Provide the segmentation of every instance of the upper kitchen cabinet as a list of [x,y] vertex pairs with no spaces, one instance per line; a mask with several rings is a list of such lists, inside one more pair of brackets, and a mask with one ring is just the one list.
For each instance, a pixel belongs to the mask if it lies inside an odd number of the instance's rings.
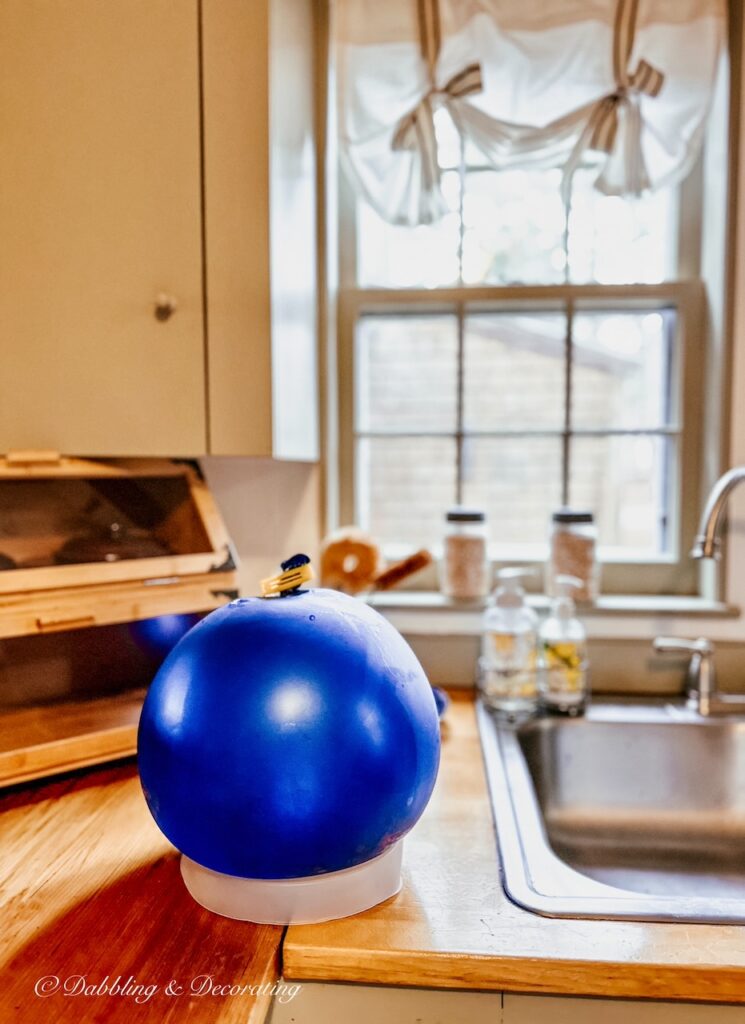
[[181,455],[204,451],[206,435],[201,243],[198,24],[198,0],[74,0],[5,0],[0,6],[0,339],[4,358],[0,384],[0,450],[38,448],[83,455]]
[[0,7],[0,237],[0,342],[5,357],[0,385],[0,450],[40,449],[85,456],[230,454],[305,459],[317,457],[312,0],[28,0],[5,0]]
[[202,24],[204,119],[204,183],[210,452],[220,455],[262,455],[301,460],[318,458],[316,307],[315,155],[313,124],[314,78],[312,0],[202,0]]

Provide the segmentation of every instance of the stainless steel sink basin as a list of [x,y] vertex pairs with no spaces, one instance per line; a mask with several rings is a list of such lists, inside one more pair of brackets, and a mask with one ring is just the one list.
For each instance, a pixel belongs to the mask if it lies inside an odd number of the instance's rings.
[[546,916],[728,923],[745,922],[745,718],[703,719],[682,707],[662,704],[632,705],[594,704],[584,718],[541,717],[516,726],[498,722],[482,704],[478,716],[499,845],[505,891],[519,905]]

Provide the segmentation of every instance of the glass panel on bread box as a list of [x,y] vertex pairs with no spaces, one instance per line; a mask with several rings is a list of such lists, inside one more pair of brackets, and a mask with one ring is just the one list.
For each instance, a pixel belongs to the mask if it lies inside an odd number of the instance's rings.
[[94,563],[112,563],[129,560],[211,552],[212,546],[191,494],[187,476],[174,474],[161,476],[123,476],[20,478],[0,480],[0,570],[8,570]]

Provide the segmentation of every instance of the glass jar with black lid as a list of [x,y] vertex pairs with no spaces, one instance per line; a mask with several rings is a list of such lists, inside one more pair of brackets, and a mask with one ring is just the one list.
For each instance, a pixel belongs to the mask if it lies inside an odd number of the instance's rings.
[[587,510],[579,510],[563,507],[553,513],[549,537],[549,554],[546,569],[546,593],[551,597],[556,596],[556,581],[558,576],[570,576],[576,578],[580,584],[573,595],[576,601],[593,602],[598,597],[600,568],[597,553],[598,532],[593,513]]
[[456,600],[477,600],[487,596],[489,589],[488,534],[485,512],[480,509],[455,506],[446,513],[446,528],[443,545],[443,555],[440,567],[440,588],[444,595]]

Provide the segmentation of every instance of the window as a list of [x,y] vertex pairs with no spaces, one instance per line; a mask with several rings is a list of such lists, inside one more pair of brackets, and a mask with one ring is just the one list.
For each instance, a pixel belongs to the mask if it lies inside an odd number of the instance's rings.
[[340,334],[342,517],[370,530],[393,556],[418,545],[438,546],[445,510],[454,503],[476,504],[487,511],[495,561],[541,561],[550,514],[561,503],[594,510],[599,527],[606,591],[693,592],[696,574],[687,557],[698,507],[698,443],[703,392],[700,348],[702,287],[679,273],[684,234],[688,268],[699,230],[700,164],[681,186],[632,201],[597,193],[589,169],[576,172],[568,224],[560,194],[560,170],[493,170],[461,140],[444,109],[435,115],[446,215],[433,226],[391,227],[350,190],[342,200]]

